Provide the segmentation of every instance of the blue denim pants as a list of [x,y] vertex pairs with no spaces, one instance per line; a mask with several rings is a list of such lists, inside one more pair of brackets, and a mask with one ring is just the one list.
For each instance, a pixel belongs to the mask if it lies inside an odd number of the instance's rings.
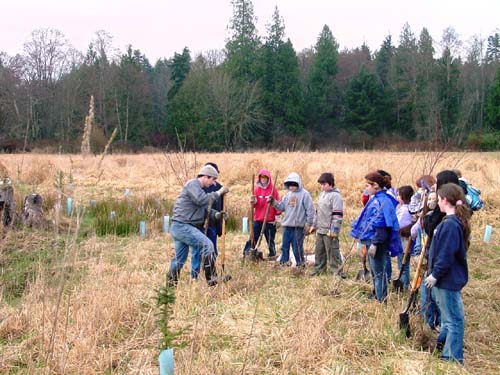
[[[193,247],[192,251],[191,262],[191,276],[193,279],[197,279],[200,271],[201,265],[201,247]],[[217,247],[217,227],[213,226],[209,226],[207,229],[207,236],[212,242],[214,246],[214,251],[216,258],[218,254]],[[204,229],[198,229],[203,233],[204,233]]]
[[289,257],[290,245],[292,246],[293,252],[296,262],[297,267],[305,266],[305,259],[303,245],[304,240],[304,236],[303,227],[293,227],[283,226],[283,232],[280,263],[281,264],[285,264],[289,262]]
[[441,330],[437,340],[439,342],[445,343],[441,355],[441,359],[456,361],[463,364],[463,352],[464,330],[464,309],[461,295],[461,291],[454,291],[442,288],[434,287],[431,290],[441,313]]
[[[267,223],[265,228],[264,235],[268,245],[269,253],[269,257],[274,257],[276,254],[275,245],[276,227],[274,223]],[[262,221],[254,221],[253,224],[254,243],[256,244],[259,237],[262,229],[263,223]],[[251,246],[251,242],[247,241],[244,248],[244,254],[250,250]]]
[[173,221],[171,228],[171,235],[174,240],[175,255],[170,264],[170,273],[178,273],[184,265],[187,259],[189,252],[189,247],[200,249],[202,257],[215,257],[214,245],[211,240],[195,227],[189,224]]
[[420,309],[419,314],[423,317],[425,321],[432,330],[441,325],[440,324],[441,319],[440,316],[440,311],[433,296],[430,289],[428,289],[425,285],[423,281],[420,286]]
[[[387,275],[386,271],[387,263],[387,256],[390,259],[386,246],[383,247],[379,245],[379,246],[374,257],[368,256],[372,278],[375,294],[377,301],[382,302],[386,300],[387,294]],[[368,243],[367,247],[371,246]]]

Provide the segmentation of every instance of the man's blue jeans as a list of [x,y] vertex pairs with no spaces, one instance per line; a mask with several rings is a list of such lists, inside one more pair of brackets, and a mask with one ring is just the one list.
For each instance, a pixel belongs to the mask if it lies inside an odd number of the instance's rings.
[[[264,235],[268,245],[269,253],[269,257],[273,257],[276,256],[275,243],[276,227],[275,223],[267,223],[265,228]],[[262,229],[263,223],[262,221],[254,221],[253,224],[254,243],[256,244]],[[244,248],[244,254],[250,250],[251,246],[251,242],[247,241]]]
[[[193,279],[197,279],[200,271],[201,265],[201,247],[193,247],[192,251],[191,262],[191,276]],[[217,228],[214,226],[209,226],[207,229],[207,236],[212,242],[214,246],[214,251],[216,258],[218,254],[217,247]],[[203,233],[204,233],[204,229],[198,229]]]
[[441,313],[441,330],[437,340],[439,342],[444,342],[444,347],[440,358],[447,360],[453,360],[463,364],[463,352],[464,330],[464,309],[460,291],[454,291],[446,289],[435,287],[431,290]]
[[199,248],[203,257],[215,257],[214,245],[209,238],[204,235],[201,231],[194,226],[176,221],[173,221],[171,228],[171,235],[174,240],[175,255],[170,264],[170,274],[178,274],[186,262],[189,252],[189,247],[195,248]]
[[303,227],[293,227],[283,226],[283,232],[280,263],[281,264],[285,264],[289,262],[290,244],[292,247],[293,251],[296,262],[297,267],[305,266],[305,259],[303,245],[304,240],[304,236]]
[[[386,271],[388,252],[386,247],[379,246],[374,257],[368,256],[372,278],[375,294],[377,301],[382,302],[386,300],[387,294],[387,275]],[[367,248],[371,245],[368,243]]]

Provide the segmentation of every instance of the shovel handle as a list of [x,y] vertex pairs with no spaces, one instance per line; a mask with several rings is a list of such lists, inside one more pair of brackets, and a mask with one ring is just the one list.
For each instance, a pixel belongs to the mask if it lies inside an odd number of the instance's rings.
[[408,259],[411,247],[412,241],[410,236],[408,239],[408,242],[406,246],[404,251],[404,255],[402,261],[401,269],[399,273],[398,278],[395,280],[400,280],[401,278]]
[[422,282],[422,277],[421,273],[423,262],[425,258],[426,251],[429,238],[430,237],[426,236],[422,250],[419,259],[414,279],[412,285],[412,293],[417,291],[420,286],[421,280]]
[[[222,270],[224,270],[225,264],[225,238],[226,226],[226,222],[223,217],[222,219],[221,230],[222,231],[221,238],[221,262]],[[222,198],[222,211],[226,212],[227,196],[228,195],[223,195]]]
[[[249,221],[251,220],[249,231],[250,240],[251,248],[254,248],[255,244],[254,235],[253,225],[254,215],[254,204],[250,203],[250,215]],[[251,193],[252,197],[255,193],[254,189],[255,179],[255,174],[252,174],[251,191]]]

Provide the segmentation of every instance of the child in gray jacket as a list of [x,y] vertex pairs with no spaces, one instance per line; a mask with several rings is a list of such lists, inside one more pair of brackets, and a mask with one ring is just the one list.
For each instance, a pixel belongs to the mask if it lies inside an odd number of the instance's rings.
[[305,234],[309,234],[314,218],[314,205],[310,193],[305,189],[298,173],[292,172],[287,177],[284,182],[287,193],[281,201],[275,201],[273,197],[269,197],[268,201],[272,202],[275,208],[286,213],[282,222],[283,232],[280,262],[281,265],[289,265],[289,258],[290,244],[292,247],[297,267],[305,268],[305,259],[303,245]]
[[327,271],[327,262],[332,272],[336,275],[342,276],[341,273],[342,260],[339,245],[339,235],[343,217],[343,201],[340,192],[335,186],[334,177],[332,173],[322,173],[318,180],[321,187],[321,192],[319,196],[313,228],[316,232],[315,261],[315,268],[312,276],[318,275]]

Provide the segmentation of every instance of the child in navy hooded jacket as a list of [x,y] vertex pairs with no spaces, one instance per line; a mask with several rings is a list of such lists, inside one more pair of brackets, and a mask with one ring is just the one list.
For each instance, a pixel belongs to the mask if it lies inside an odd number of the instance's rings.
[[442,222],[436,228],[429,252],[428,275],[425,281],[425,287],[430,288],[441,314],[441,329],[437,341],[436,348],[442,348],[441,359],[456,361],[463,364],[464,318],[464,309],[461,295],[461,291],[468,281],[467,251],[470,233],[470,221],[471,212],[465,201],[465,196],[461,187],[453,183],[448,183],[441,186],[437,191],[440,210],[446,215]]

